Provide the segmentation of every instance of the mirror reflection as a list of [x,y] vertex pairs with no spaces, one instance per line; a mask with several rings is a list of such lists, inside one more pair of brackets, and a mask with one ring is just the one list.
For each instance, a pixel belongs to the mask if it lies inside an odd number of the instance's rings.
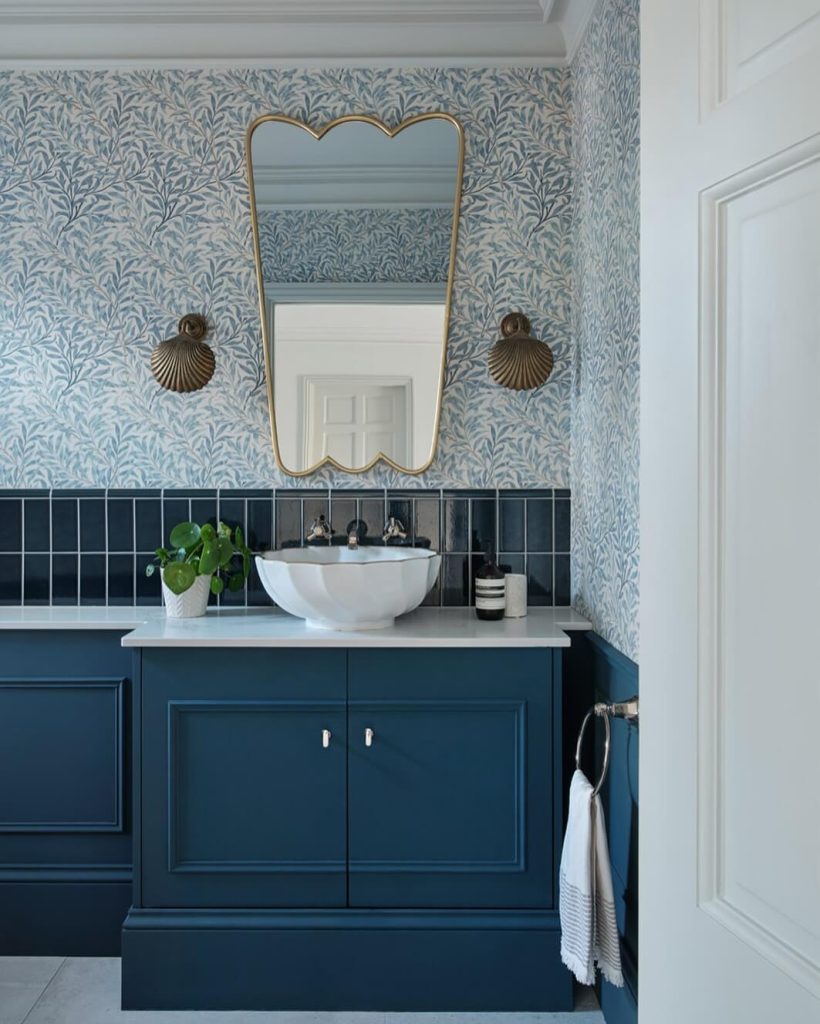
[[456,122],[447,115],[433,114],[414,119],[391,136],[369,118],[352,118],[333,123],[319,138],[299,122],[273,115],[259,120],[249,133],[249,164],[254,202],[254,227],[275,450],[282,469],[294,475],[306,475],[327,461],[344,470],[363,471],[380,458],[406,472],[421,472],[431,463],[436,445],[448,325],[451,274],[462,163],[462,134]]

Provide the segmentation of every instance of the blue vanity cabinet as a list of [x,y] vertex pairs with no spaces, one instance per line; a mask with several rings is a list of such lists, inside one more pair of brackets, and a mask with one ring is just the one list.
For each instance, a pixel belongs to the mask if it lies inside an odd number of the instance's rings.
[[[468,648],[458,647],[213,649],[143,648],[136,715],[138,823],[134,904],[123,926],[122,1009],[190,1010],[557,1011],[572,1007],[572,977],[561,963],[555,880],[561,834],[561,653],[549,647]],[[332,731],[328,747],[321,743],[324,728]]]
[[349,654],[349,902],[352,907],[393,907],[548,908],[553,906],[553,697],[551,652],[543,650],[446,650],[432,651],[355,649]]
[[141,731],[143,736],[141,780],[142,836],[141,901],[145,907],[334,907],[346,903],[346,676],[344,651],[301,652],[297,651],[145,651],[142,657]]

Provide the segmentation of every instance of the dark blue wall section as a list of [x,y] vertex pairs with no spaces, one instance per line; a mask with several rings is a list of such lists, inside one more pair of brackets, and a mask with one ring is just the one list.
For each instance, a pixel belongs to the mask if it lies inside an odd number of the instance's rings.
[[[617,989],[605,982],[600,983],[600,1001],[607,1024],[636,1024],[638,983],[638,803],[639,727],[623,720],[613,719],[611,725],[611,748],[610,767],[601,794],[606,819],[625,981],[624,989]],[[621,701],[639,693],[639,667],[595,633],[575,634],[566,669],[569,677],[568,693],[572,695],[572,711],[567,716],[565,731],[568,757],[574,755],[574,741],[584,713],[594,701]],[[600,768],[602,757],[602,727],[596,722],[596,741],[585,754],[585,770],[593,774]]]
[[115,955],[119,950],[121,924],[131,900],[130,776],[128,727],[131,655],[120,647],[121,632],[10,631],[0,634],[3,667],[0,671],[0,882],[0,953],[7,955],[56,955],[79,954]]

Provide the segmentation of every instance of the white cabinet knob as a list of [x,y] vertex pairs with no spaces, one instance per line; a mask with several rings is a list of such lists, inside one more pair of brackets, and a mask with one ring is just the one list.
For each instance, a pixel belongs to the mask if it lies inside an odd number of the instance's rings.
[[365,730],[365,743],[366,747],[371,747],[373,743],[374,735],[374,730],[368,726]]
[[332,734],[329,729],[326,728],[322,730],[322,744],[323,748],[329,748]]

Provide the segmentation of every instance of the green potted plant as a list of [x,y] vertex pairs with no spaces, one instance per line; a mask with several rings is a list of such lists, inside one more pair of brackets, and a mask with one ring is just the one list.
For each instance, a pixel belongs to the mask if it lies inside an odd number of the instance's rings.
[[156,549],[156,559],[146,567],[146,576],[152,576],[159,567],[161,578],[164,603],[169,617],[186,618],[205,615],[209,593],[220,594],[226,586],[231,591],[239,591],[250,573],[251,558],[240,526],[233,529],[221,522],[216,527],[209,523],[201,526],[192,522],[184,522],[176,525],[170,533],[170,547]]

